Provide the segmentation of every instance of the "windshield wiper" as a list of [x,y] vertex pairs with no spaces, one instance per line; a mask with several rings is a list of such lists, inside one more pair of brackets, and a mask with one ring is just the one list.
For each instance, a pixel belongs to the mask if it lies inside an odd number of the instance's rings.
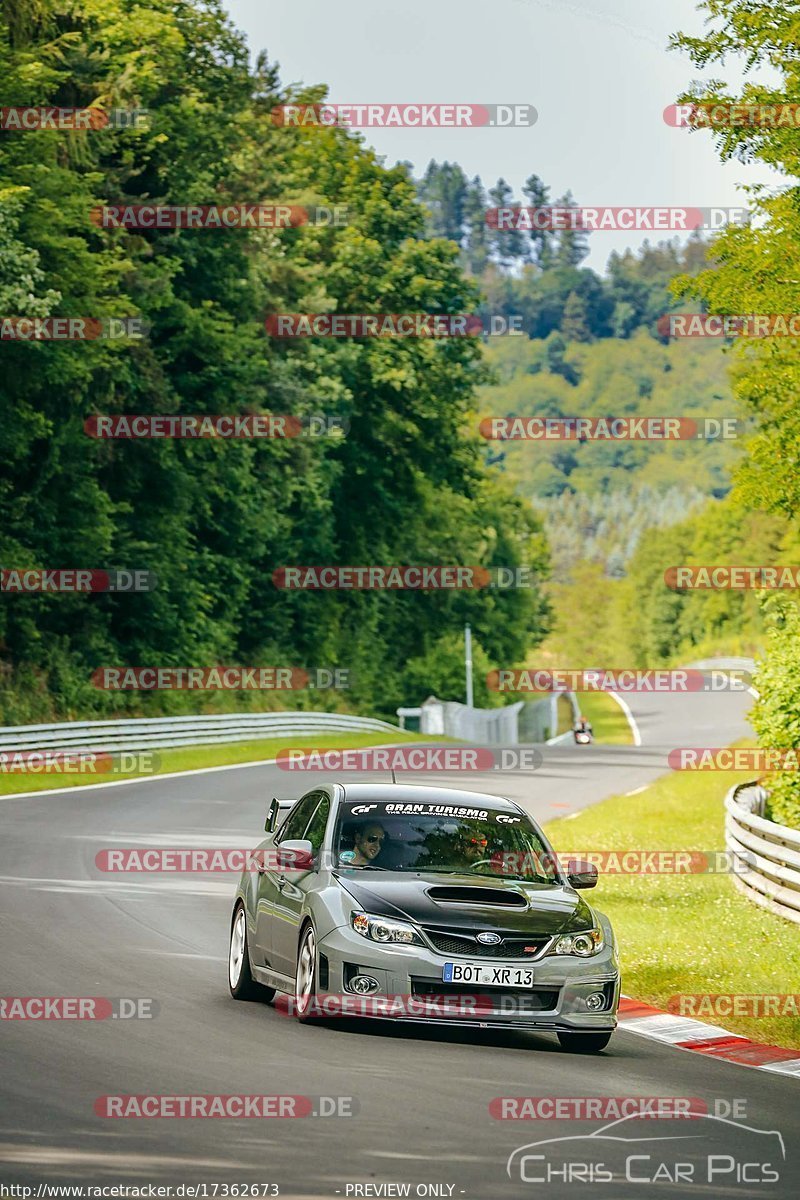
[[549,884],[555,884],[559,881],[550,878],[539,876],[513,875],[503,874],[505,875],[493,875],[486,876],[489,878],[501,878],[514,881]]
[[337,869],[342,870],[364,870],[387,871],[394,870],[391,868],[370,864],[355,864],[345,863],[338,865]]
[[557,880],[541,876],[531,876],[516,874],[485,872],[473,872],[467,867],[460,869],[428,868],[419,867],[414,869],[415,873],[461,875],[467,876],[475,880],[503,879],[509,881],[556,884]]
[[433,868],[422,866],[419,866],[412,868],[413,873],[424,873],[428,874],[432,873],[437,874],[469,874],[468,869],[455,869]]

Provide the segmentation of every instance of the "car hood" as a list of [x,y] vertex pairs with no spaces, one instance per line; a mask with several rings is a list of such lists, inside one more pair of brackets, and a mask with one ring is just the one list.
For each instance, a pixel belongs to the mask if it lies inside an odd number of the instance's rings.
[[515,932],[526,935],[539,933],[545,935],[579,931],[596,925],[595,915],[589,905],[571,888],[560,885],[548,885],[463,874],[388,872],[370,872],[368,880],[359,873],[338,870],[333,872],[335,878],[363,909],[381,916],[410,919],[421,925],[451,929]]

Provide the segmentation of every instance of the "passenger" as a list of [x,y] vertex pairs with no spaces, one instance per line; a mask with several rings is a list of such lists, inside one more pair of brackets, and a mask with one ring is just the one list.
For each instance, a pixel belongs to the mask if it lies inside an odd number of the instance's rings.
[[384,828],[378,822],[370,822],[356,830],[355,838],[355,849],[351,860],[351,865],[358,866],[368,865],[375,860],[382,850],[386,835]]

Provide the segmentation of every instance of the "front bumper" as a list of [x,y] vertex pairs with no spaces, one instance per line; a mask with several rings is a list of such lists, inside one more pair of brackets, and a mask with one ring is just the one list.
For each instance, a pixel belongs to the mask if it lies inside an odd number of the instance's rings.
[[[535,986],[530,990],[473,985],[456,988],[442,981],[444,963],[468,960],[415,946],[378,946],[346,927],[337,928],[319,941],[320,967],[320,992],[330,997],[349,997],[352,1002],[361,999],[350,992],[348,984],[354,973],[367,974],[379,984],[376,992],[365,998],[375,1004],[344,1004],[342,1014],[418,1022],[556,1031],[595,1032],[614,1030],[620,990],[619,968],[614,948],[607,943],[599,954],[586,960],[570,956],[546,956],[535,961],[505,960],[503,965],[533,969]],[[588,1011],[585,997],[600,992],[604,994],[604,1007],[599,1011]],[[403,1004],[403,998],[410,998],[414,1003]],[[495,960],[487,960],[487,965],[498,965]]]

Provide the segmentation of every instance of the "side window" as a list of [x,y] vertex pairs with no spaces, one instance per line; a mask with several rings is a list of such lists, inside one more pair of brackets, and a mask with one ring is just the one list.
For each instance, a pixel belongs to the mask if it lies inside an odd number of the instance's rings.
[[319,804],[305,832],[305,837],[312,842],[314,856],[318,855],[321,849],[331,804],[330,798],[324,793]]
[[312,792],[300,800],[281,827],[275,837],[278,844],[284,841],[302,839],[307,825],[319,802],[321,794],[317,792]]

